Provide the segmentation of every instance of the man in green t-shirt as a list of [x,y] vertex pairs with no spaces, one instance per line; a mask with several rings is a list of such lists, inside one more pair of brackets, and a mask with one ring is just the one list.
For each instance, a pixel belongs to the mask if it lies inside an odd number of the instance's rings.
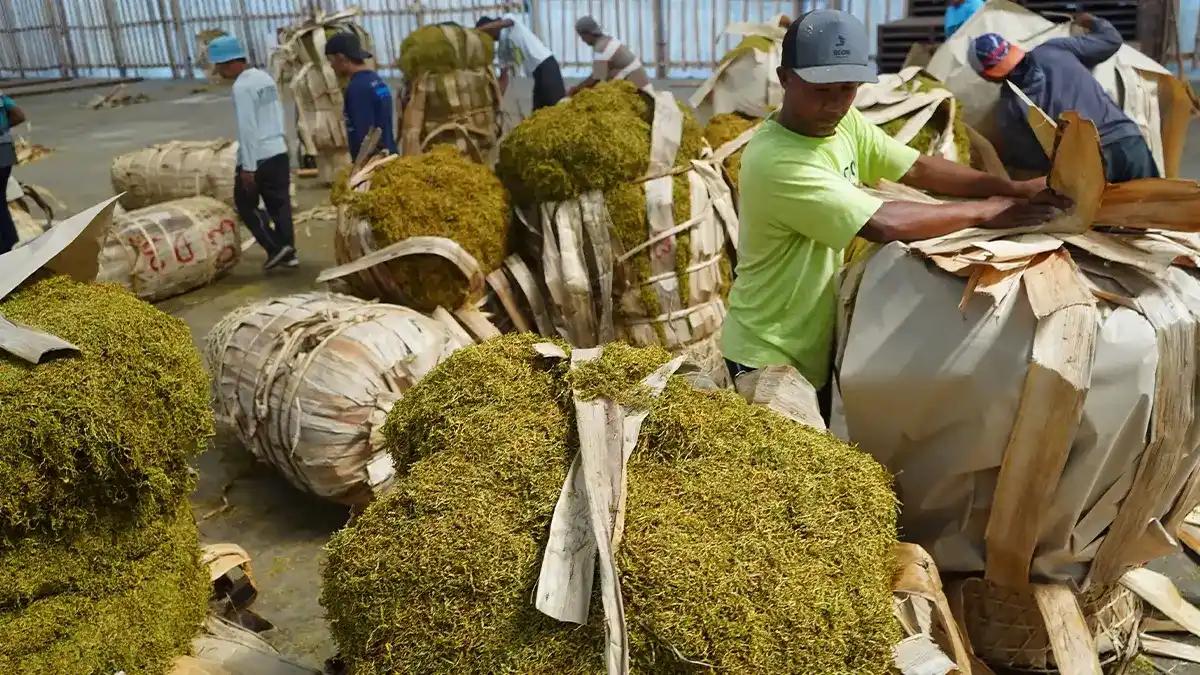
[[[765,123],[744,149],[739,179],[741,224],[737,270],[721,345],[733,375],[772,365],[794,365],[818,390],[827,413],[835,318],[836,279],[845,249],[856,235],[874,242],[911,241],[940,236],[972,226],[1011,227],[1040,222],[1053,215],[1053,206],[1043,199],[1028,201],[1046,189],[1045,179],[1017,182],[983,173],[939,158],[925,156],[893,139],[864,119],[852,105],[859,84],[877,80],[868,61],[867,36],[863,25],[851,15],[834,9],[810,12],[790,26],[785,38],[779,77],[785,91],[781,109]],[[884,178],[941,194],[976,199],[937,205],[909,202],[884,202],[860,189]]]

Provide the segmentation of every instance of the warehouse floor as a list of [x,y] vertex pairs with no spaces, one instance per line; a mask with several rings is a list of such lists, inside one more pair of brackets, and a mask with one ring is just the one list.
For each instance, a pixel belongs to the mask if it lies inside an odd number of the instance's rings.
[[[306,665],[319,667],[334,651],[318,600],[322,545],[347,520],[347,509],[318,502],[291,488],[279,475],[256,463],[226,428],[220,430],[210,451],[197,461],[201,482],[192,500],[205,542],[231,541],[242,545],[253,557],[253,570],[261,592],[255,610],[277,625],[267,637],[285,654]],[[83,105],[102,90],[64,92],[19,100],[32,121],[32,132],[24,129],[18,134],[54,149],[54,154],[15,171],[19,180],[48,187],[73,213],[110,196],[109,165],[115,155],[167,140],[201,140],[233,136],[233,115],[227,89],[194,82],[145,82],[130,87],[151,97],[151,102],[110,110],[89,110]],[[251,249],[237,268],[214,285],[161,303],[159,307],[187,321],[199,346],[214,323],[227,312],[250,301],[312,289],[319,271],[333,264],[332,223],[318,220],[297,227],[297,241],[302,263],[297,269],[264,274],[260,269],[265,256],[257,247]],[[1200,598],[1200,568],[1181,554],[1160,564],[1192,598]],[[327,190],[310,181],[299,181],[297,194],[298,212],[327,201]],[[1200,125],[1192,125],[1184,175],[1200,178]],[[518,83],[505,107],[512,117],[529,108],[529,90]],[[689,94],[689,84],[672,83],[678,96]],[[1179,667],[1173,673],[1197,672]]]

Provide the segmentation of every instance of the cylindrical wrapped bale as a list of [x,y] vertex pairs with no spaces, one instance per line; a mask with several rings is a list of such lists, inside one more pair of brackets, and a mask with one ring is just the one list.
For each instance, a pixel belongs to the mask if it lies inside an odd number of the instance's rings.
[[858,93],[855,104],[867,120],[878,125],[888,134],[924,154],[937,156],[969,166],[973,164],[972,141],[957,102],[952,93],[940,82],[917,67],[912,66],[897,74],[882,75],[879,83],[864,86]]
[[898,629],[891,612],[895,506],[886,473],[866,455],[830,436],[745,403],[731,391],[694,391],[682,378],[674,377],[654,404],[637,383],[669,358],[662,350],[610,345],[592,366],[572,372],[534,347],[540,338],[527,334],[507,336],[458,351],[413,388],[391,412],[383,434],[399,468],[397,484],[330,543],[321,599],[343,657],[358,675],[394,672],[603,672],[604,622],[597,599],[585,626],[557,622],[535,610],[533,597],[547,535],[577,442],[572,389],[582,398],[609,397],[634,406],[650,404],[638,447],[629,458],[618,562],[632,665],[637,672],[676,672],[700,665],[727,672],[886,673]]
[[536,270],[554,327],[578,346],[594,346],[618,338],[639,346],[659,344],[674,352],[701,352],[707,357],[706,370],[726,381],[716,342],[724,317],[738,223],[732,197],[715,161],[699,159],[705,144],[698,123],[666,92],[646,96],[626,81],[601,84],[557,106],[542,109],[521,123],[504,141],[497,170],[521,210],[520,227],[514,227],[511,239],[529,267]]
[[258,458],[276,467],[294,486],[317,496],[349,504],[362,504],[390,483],[393,472],[391,459],[379,446],[378,429],[394,403],[447,354],[465,343],[440,322],[403,307],[371,303],[336,294],[306,293],[255,303],[228,314],[209,334],[205,355],[213,374],[215,398],[220,415],[232,424],[240,440]]
[[436,144],[445,143],[454,145],[462,154],[482,163],[492,164],[500,130],[499,116],[502,96],[492,66],[494,46],[491,36],[473,29],[443,24],[423,27],[411,33],[401,44],[399,65],[406,79],[407,96],[402,118],[400,142],[402,154],[417,154]]
[[111,169],[113,191],[126,193],[120,199],[121,205],[127,209],[135,209],[171,200],[200,195],[208,196],[233,205],[235,175],[237,160],[237,142],[228,140],[211,141],[173,141],[117,156],[113,161]]
[[505,238],[510,218],[509,198],[502,184],[490,170],[459,155],[451,147],[441,145],[422,155],[383,158],[353,178],[351,188],[339,197],[339,219],[335,234],[335,256],[339,264],[351,263],[384,249],[406,248],[397,257],[346,276],[357,295],[406,305],[427,313],[440,306],[453,311],[479,300],[484,291],[483,276],[500,266],[504,256]]
[[105,239],[100,254],[98,280],[118,283],[147,301],[160,300],[207,285],[235,266],[241,255],[241,231],[233,208],[210,197],[201,196],[177,200],[115,215],[112,228]]
[[773,22],[758,24],[739,23],[727,27],[724,34],[742,37],[736,46],[725,54],[709,78],[696,91],[690,99],[691,104],[703,118],[735,113],[750,117],[763,117],[782,103],[783,91],[776,72],[781,60],[783,39],[790,19],[779,15]]

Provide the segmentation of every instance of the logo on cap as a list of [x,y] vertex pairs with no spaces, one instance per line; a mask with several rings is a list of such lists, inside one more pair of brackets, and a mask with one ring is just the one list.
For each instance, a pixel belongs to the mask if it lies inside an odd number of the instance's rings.
[[844,35],[839,34],[833,50],[833,55],[836,57],[840,57],[844,58],[850,56],[850,50],[844,48],[846,43],[846,39]]

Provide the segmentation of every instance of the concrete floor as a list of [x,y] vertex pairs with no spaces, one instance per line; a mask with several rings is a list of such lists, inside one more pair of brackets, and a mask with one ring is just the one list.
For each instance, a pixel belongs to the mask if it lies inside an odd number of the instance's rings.
[[[261,591],[255,609],[277,626],[267,637],[285,654],[300,662],[318,668],[334,651],[318,601],[322,548],[329,536],[347,521],[347,509],[320,502],[294,489],[270,469],[257,464],[227,429],[221,429],[210,450],[197,460],[201,480],[192,500],[204,542],[235,541],[254,557],[253,568]],[[112,110],[89,110],[82,105],[99,90],[67,92],[19,100],[32,121],[32,129],[22,129],[18,134],[54,149],[54,154],[15,171],[20,180],[46,186],[74,212],[110,196],[109,165],[115,155],[167,140],[203,140],[233,136],[233,115],[227,89],[191,82],[145,82],[131,87],[152,97],[150,102]],[[213,285],[160,303],[161,308],[187,321],[199,346],[214,323],[227,312],[249,301],[313,289],[318,272],[333,263],[332,222],[313,222],[297,227],[297,246],[303,261],[298,269],[263,274],[264,254],[256,247],[250,250],[236,269]],[[1200,569],[1183,554],[1156,565],[1176,579],[1187,596],[1200,600]],[[299,211],[327,201],[327,190],[308,180],[297,184]],[[529,89],[518,82],[505,105],[509,124],[529,109]],[[1188,177],[1200,177],[1200,125],[1193,125],[1184,172]],[[670,83],[680,97],[690,93],[688,83]],[[1180,667],[1172,672],[1200,674],[1200,668]]]

